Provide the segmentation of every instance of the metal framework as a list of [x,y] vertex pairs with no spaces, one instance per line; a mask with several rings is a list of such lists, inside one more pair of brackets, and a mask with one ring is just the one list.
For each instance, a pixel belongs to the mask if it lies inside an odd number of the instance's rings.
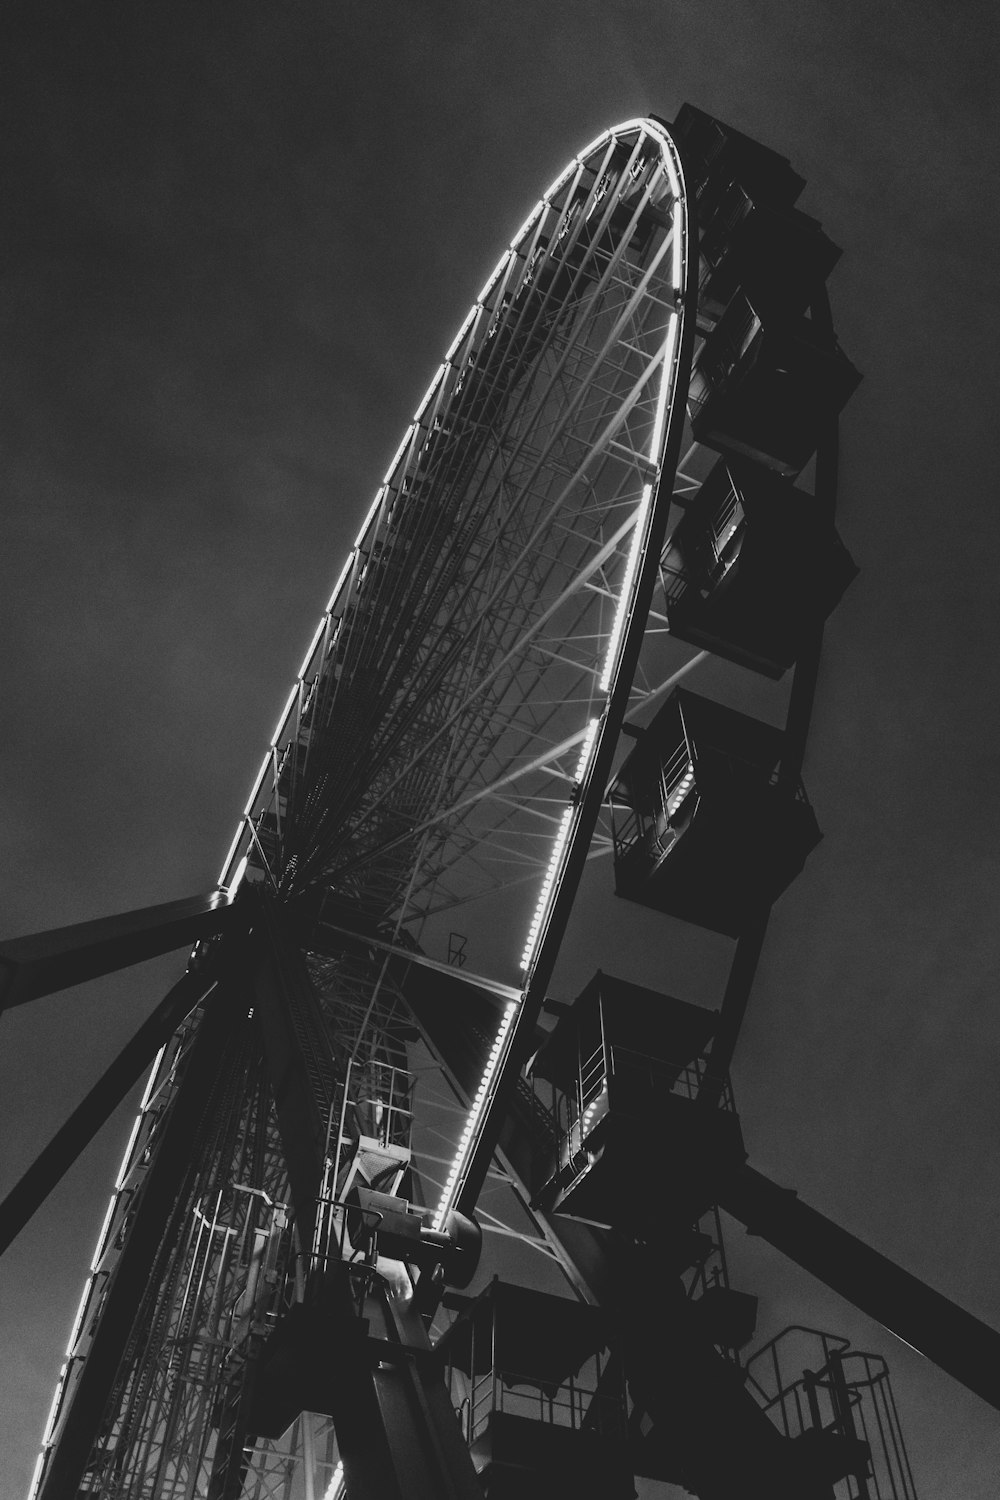
[[[542,1253],[582,1299],[618,1310],[637,1446],[664,1427],[667,1406],[646,1316],[627,1306],[621,1279],[644,1265],[641,1243],[619,1264],[601,1231],[528,1209],[531,1140],[554,1125],[522,1073],[585,861],[613,852],[603,806],[626,713],[642,718],[707,657],[673,639],[653,599],[674,496],[684,506],[717,460],[685,406],[692,363],[713,323],[704,310],[693,198],[673,133],[652,116],[609,129],[567,165],[528,215],[462,322],[377,491],[296,676],[211,899],[114,925],[3,948],[9,1004],[184,942],[198,941],[187,979],[88,1102],[78,1128],[57,1141],[0,1212],[12,1234],[107,1113],[155,1047],[159,1048],[110,1200],[43,1437],[30,1500],[93,1496],[157,1500],[335,1500],[347,1469],[359,1496],[477,1493],[453,1449],[457,1432],[425,1359],[425,1323],[440,1329],[442,1274],[461,1286],[469,1220]],[[386,1458],[359,1439],[375,1408],[325,1375],[302,1319],[332,1329],[331,1289],[365,1313],[381,1356],[356,1355],[394,1419],[382,1434]],[[823,1234],[747,1168],[727,1182],[721,1203],[836,1284],[838,1269],[814,1249]],[[768,921],[763,906],[737,941],[701,1096],[719,1103]],[[697,1395],[747,1434],[767,1420],[730,1394],[721,1359],[673,1311],[670,1338]],[[787,744],[778,777],[798,783],[822,627],[803,648],[787,696]],[[375,1240],[410,1235],[420,1317],[374,1280]],[[442,962],[456,910],[484,934],[476,976]],[[726,1277],[719,1216],[683,1295],[691,1299]],[[832,514],[836,475],[835,419],[816,463],[815,500]],[[898,1300],[907,1339],[919,1345],[930,1293],[914,1282]],[[858,1271],[848,1294],[880,1316],[894,1268],[868,1303],[859,1288],[870,1272],[843,1238],[841,1263]],[[950,1303],[933,1304],[954,1374],[969,1376],[949,1341]],[[437,1469],[416,1458],[418,1424],[433,1430]],[[992,1359],[997,1336],[976,1324],[980,1365]],[[287,1380],[279,1334],[300,1329]],[[825,298],[818,299],[812,322],[832,338]],[[769,1471],[778,1496],[793,1484],[779,1465]],[[406,1348],[405,1380],[387,1347]],[[401,1485],[402,1461],[424,1476]],[[913,1493],[905,1472],[891,1495]]]

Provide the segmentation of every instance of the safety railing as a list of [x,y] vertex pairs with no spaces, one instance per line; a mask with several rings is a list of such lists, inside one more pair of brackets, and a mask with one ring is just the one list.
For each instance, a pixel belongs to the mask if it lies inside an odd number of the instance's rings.
[[580,1158],[580,1171],[585,1166],[582,1157],[590,1137],[607,1114],[617,1109],[628,1112],[642,1101],[652,1102],[674,1096],[695,1102],[707,1082],[711,1082],[717,1097],[717,1108],[731,1113],[736,1111],[729,1077],[719,1078],[701,1056],[681,1063],[652,1057],[614,1043],[602,1044],[580,1062],[572,1093],[554,1090],[554,1117],[558,1126],[557,1159],[563,1169]]
[[641,818],[636,810],[620,802],[613,802],[611,806],[612,820],[612,833],[615,863],[619,864],[640,843],[652,820],[648,818]]
[[556,1389],[538,1386],[536,1376],[494,1368],[474,1378],[467,1393],[456,1408],[467,1442],[471,1444],[485,1432],[494,1413],[502,1413],[575,1430],[586,1430],[604,1437],[623,1437],[625,1428],[624,1413],[620,1396],[600,1393],[595,1384],[581,1382],[572,1376]]
[[340,1183],[344,1174],[346,1153],[361,1135],[384,1147],[408,1147],[412,1127],[415,1078],[409,1071],[376,1059],[357,1061],[351,1058],[347,1063],[342,1082],[336,1087],[327,1122],[326,1158],[332,1165],[331,1182]]
[[845,1471],[833,1483],[832,1493],[839,1500],[916,1500],[916,1491],[884,1359],[851,1349],[848,1339],[801,1325],[792,1325],[760,1349],[746,1363],[744,1370],[747,1385],[767,1414],[786,1438],[841,1444]]
[[614,1043],[609,1048],[609,1071],[612,1079],[611,1088],[613,1096],[627,1100],[633,1091],[676,1095],[693,1101],[697,1098],[706,1082],[722,1084],[717,1107],[732,1112],[734,1105],[729,1079],[714,1074],[703,1058],[697,1057],[682,1064],[649,1056]]
[[760,333],[762,321],[744,295],[736,294],[719,323],[714,334],[702,351],[695,374],[696,400],[701,405],[715,389],[723,388]]
[[677,836],[673,821],[689,793],[697,787],[693,757],[686,740],[682,739],[656,774],[655,792],[650,787],[650,809],[643,812],[619,802],[612,803],[612,833],[616,864],[625,859],[632,851],[641,846],[648,857],[657,859]]

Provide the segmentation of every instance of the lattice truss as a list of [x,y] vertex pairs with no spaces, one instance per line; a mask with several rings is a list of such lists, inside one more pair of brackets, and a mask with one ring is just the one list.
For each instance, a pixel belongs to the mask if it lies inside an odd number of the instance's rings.
[[[145,1295],[87,1465],[82,1494],[140,1500],[220,1500],[231,1494],[258,1500],[322,1497],[337,1467],[337,1447],[329,1418],[305,1412],[279,1440],[256,1438],[231,1453],[226,1440],[247,1441],[238,1419],[264,1339],[301,1293],[303,1259],[289,1206],[289,1190],[273,1103],[250,1013],[205,1104],[209,1128],[200,1137],[150,1273]],[[413,1151],[406,1186],[418,1203],[436,1190],[463,1111],[452,1088],[420,1038],[388,962],[374,949],[338,959],[310,957],[310,976],[340,1062],[330,1102],[327,1194],[331,1206],[340,1195],[336,1144],[339,1133],[342,1163],[360,1133]],[[47,1431],[55,1433],[99,1326],[106,1294],[116,1274],[148,1172],[184,1074],[201,1016],[196,1011],[163,1053],[144,1097],[91,1269]],[[533,1239],[529,1220],[510,1226],[517,1214],[505,1176],[493,1173],[485,1216],[487,1228],[515,1239]],[[413,1130],[418,1101],[425,1120]],[[383,1119],[383,1099],[392,1106],[392,1119]]]
[[[262,1235],[274,1237],[274,1203],[284,1197],[284,1168],[271,1121],[271,1107],[258,1049],[249,1027],[244,1027],[215,1082],[205,1117],[210,1123],[186,1169],[170,1222],[150,1269],[142,1305],[89,1458],[81,1494],[137,1496],[198,1494],[199,1454],[213,1441],[208,1422],[220,1374],[221,1329],[229,1324]],[[161,1055],[148,1085],[113,1193],[71,1337],[47,1430],[54,1432],[99,1330],[104,1303],[114,1282],[133,1221],[141,1207],[146,1179],[185,1074],[202,1015],[196,1010]],[[283,1269],[275,1262],[276,1285]]]
[[[226,1403],[233,1407],[243,1391],[247,1369],[279,1316],[295,1301],[301,1269],[288,1201],[288,1180],[258,1042],[248,1013],[243,1033],[228,1053],[204,1113],[211,1125],[199,1139],[148,1280],[145,1295],[88,1463],[82,1494],[138,1500],[183,1500],[226,1493],[212,1481],[241,1475],[240,1494],[256,1497],[300,1495],[305,1457],[311,1473],[333,1468],[333,1438],[327,1419],[303,1417],[277,1442],[257,1441],[235,1467],[216,1461],[226,1433]],[[197,1010],[163,1052],[145,1095],[109,1205],[45,1434],[55,1433],[90,1348],[134,1217],[141,1207],[144,1183],[184,1073],[201,1017]],[[362,1125],[370,1103],[372,1069],[406,1066],[404,1035],[415,1036],[396,987],[372,962],[315,960],[312,975],[331,1037],[355,1065],[351,1104]],[[408,1120],[399,1139],[410,1140]]]
[[659,141],[637,128],[602,142],[536,209],[477,302],[386,476],[301,673],[248,816],[244,847],[286,893],[323,884],[382,917],[417,928],[426,917],[511,883],[540,878],[580,744],[603,699],[600,683],[632,535],[653,465],[648,457],[674,305],[677,259],[671,191]]

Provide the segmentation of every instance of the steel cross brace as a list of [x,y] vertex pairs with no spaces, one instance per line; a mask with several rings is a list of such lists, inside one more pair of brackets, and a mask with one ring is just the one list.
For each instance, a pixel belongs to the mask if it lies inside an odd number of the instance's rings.
[[0,1255],[4,1252],[91,1140],[178,1027],[217,985],[213,966],[190,969],[170,991],[73,1112],[0,1205]]
[[[0,943],[0,1011],[216,935],[234,927],[235,910],[226,892],[216,892]],[[0,1255],[7,1248],[186,1017],[215,986],[215,968],[209,958],[191,963],[187,971],[137,1031],[0,1205]]]

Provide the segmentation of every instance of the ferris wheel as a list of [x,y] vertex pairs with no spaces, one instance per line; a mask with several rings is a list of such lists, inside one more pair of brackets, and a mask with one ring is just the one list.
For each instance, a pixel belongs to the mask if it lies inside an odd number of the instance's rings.
[[[744,1218],[772,1200],[748,1176],[727,1076],[771,908],[820,838],[800,777],[823,623],[856,571],[833,528],[837,416],[859,379],[833,338],[824,284],[839,252],[794,203],[803,184],[784,159],[686,105],[673,126],[647,116],[606,130],[563,168],[515,233],[455,334],[370,504],[293,682],[211,896],[33,952],[7,947],[17,998],[197,939],[187,971],[143,1037],[156,1056],[90,1269],[46,1428],[30,1497],[323,1497],[495,1493],[530,1461],[482,1446],[504,1417],[495,1391],[547,1390],[551,1433],[539,1473],[596,1474],[608,1494],[638,1471],[719,1494],[722,1458],[664,1449],[662,1377],[613,1284],[670,1264],[688,1311],[664,1300],[699,1410],[709,1404],[783,1488],[806,1473],[771,1409],[785,1397],[730,1390],[747,1310],[728,1286],[720,1238],[697,1227],[721,1203]],[[548,990],[585,865],[603,862],[622,897],[722,935],[732,946],[719,1015],[600,975],[573,1007],[551,1005]],[[579,1302],[517,1302],[518,1289],[463,1295],[482,1273],[482,1228],[538,1249]],[[862,1387],[884,1397],[883,1371],[852,1378],[842,1346],[830,1344],[809,1428],[845,1442]],[[697,690],[699,670],[717,660],[782,686],[780,726]],[[622,1119],[675,1128],[685,1170],[665,1169],[672,1209],[642,1208],[644,1171]],[[548,1328],[565,1361],[528,1345],[483,1394],[485,1327],[495,1357],[502,1328]],[[497,1182],[515,1204],[509,1217],[476,1211]],[[913,1493],[908,1469],[889,1456],[894,1496]],[[569,1406],[552,1397],[570,1379]]]

